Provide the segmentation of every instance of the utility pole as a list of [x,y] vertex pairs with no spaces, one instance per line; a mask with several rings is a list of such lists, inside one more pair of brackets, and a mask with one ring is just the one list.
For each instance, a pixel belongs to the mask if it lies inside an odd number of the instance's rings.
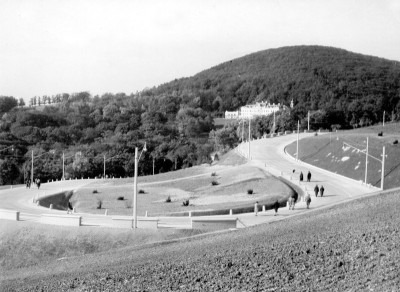
[[103,180],[105,180],[106,176],[105,178],[106,172],[106,157],[107,156],[103,155],[104,158],[103,163]]
[[299,159],[299,120],[298,122],[297,137],[297,146],[296,157],[296,161],[300,160]]
[[310,131],[310,111],[308,111],[308,131]]
[[385,174],[384,176],[385,170],[385,146],[383,146],[382,161],[381,178],[381,188],[383,191],[384,187],[384,180]]
[[248,152],[248,158],[250,161],[250,149],[251,133],[251,120],[249,116],[249,137]]
[[366,155],[365,170],[365,185],[367,185],[367,181],[368,165],[368,148],[369,140],[368,138],[370,137],[367,137]]
[[62,162],[63,172],[62,176],[62,180],[65,180],[65,154],[63,151]]
[[31,183],[33,183],[33,175],[34,169],[33,171],[34,160],[33,149],[32,151],[32,155],[31,170]]
[[138,163],[138,147],[135,147],[135,156],[134,161],[135,159],[134,174],[134,189],[133,208],[133,217],[134,221],[133,224],[133,228],[136,229],[137,227],[137,181]]
[[383,113],[383,128],[385,125],[385,110]]

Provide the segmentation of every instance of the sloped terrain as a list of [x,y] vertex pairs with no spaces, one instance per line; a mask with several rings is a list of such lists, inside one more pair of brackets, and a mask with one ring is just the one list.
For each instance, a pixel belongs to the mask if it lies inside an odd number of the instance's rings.
[[400,218],[397,211],[400,206],[399,191],[393,191],[386,194],[368,197],[326,209],[317,210],[270,224],[228,233],[216,234],[168,244],[155,245],[139,248],[126,248],[112,254],[102,254],[79,258],[73,258],[38,269],[35,274],[26,279],[15,279],[1,282],[2,291],[183,291],[396,291],[400,285],[398,273],[400,266]]
[[[383,136],[377,136],[383,127],[373,127],[351,131],[335,133],[329,133],[299,140],[299,156],[300,160],[324,169],[361,181],[365,181],[365,167],[366,157],[365,153],[367,137],[368,137],[368,152],[369,156],[367,174],[367,182],[374,186],[381,187],[382,150],[385,146],[385,180],[384,189],[388,189],[400,186],[400,164],[397,158],[400,154],[400,148],[399,144],[393,144],[400,139],[400,134],[398,131],[398,124],[389,125],[393,128],[390,132],[387,125]],[[290,155],[295,156],[296,150],[296,141],[285,148]]]

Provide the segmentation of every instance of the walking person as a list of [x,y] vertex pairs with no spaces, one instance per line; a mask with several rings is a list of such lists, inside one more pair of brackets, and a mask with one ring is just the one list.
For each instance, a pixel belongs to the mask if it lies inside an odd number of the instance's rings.
[[311,180],[311,173],[309,170],[307,176],[307,181],[310,182]]
[[273,206],[273,208],[275,211],[275,215],[273,216],[277,216],[278,215],[279,203],[277,199]]
[[258,214],[258,200],[255,204],[254,209],[255,216],[259,215]]
[[317,184],[314,189],[315,194],[316,198],[318,196],[319,188]]
[[307,191],[306,197],[305,195],[306,206],[307,204],[307,208],[308,210],[311,202],[311,197],[309,193]]
[[40,189],[40,186],[41,182],[39,178],[38,179],[37,177],[36,182],[38,189]]
[[302,183],[303,179],[303,174],[304,173],[300,172],[300,180]]
[[320,190],[320,196],[322,197],[324,193],[324,189],[323,185],[321,185]]

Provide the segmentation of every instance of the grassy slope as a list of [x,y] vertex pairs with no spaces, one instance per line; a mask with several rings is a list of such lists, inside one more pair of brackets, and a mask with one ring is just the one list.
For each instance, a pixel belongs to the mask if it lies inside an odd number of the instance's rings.
[[[400,144],[394,145],[393,142],[400,139],[400,124],[386,124],[384,129],[382,126],[377,126],[347,131],[320,135],[300,140],[299,145],[299,157],[303,161],[322,168],[357,180],[364,181],[365,177],[365,152],[359,152],[345,144],[346,143],[360,149],[366,149],[366,137],[369,137],[369,154],[381,160],[382,149],[385,145],[386,156],[385,165],[385,184],[384,188],[387,189],[400,186]],[[381,179],[381,163],[374,159],[370,158],[368,164],[368,175],[367,182],[375,186],[380,187]],[[287,151],[293,156],[296,152],[296,143],[293,143],[287,147]],[[379,131],[383,131],[383,136],[378,136]]]
[[[246,160],[232,151],[221,157],[220,161],[212,166],[208,165],[198,166],[184,170],[151,176],[140,177],[137,189],[145,191],[138,194],[138,213],[143,216],[147,210],[149,215],[156,214],[160,215],[175,212],[194,210],[211,210],[233,208],[245,205],[253,205],[255,201],[267,204],[283,197],[288,197],[291,191],[288,187],[258,168],[245,165]],[[132,185],[132,180],[112,180],[105,182],[100,180],[88,186],[77,191],[71,202],[78,212],[105,213],[104,209],[108,209],[108,214],[116,214],[127,215],[131,214],[132,198],[133,194]],[[182,207],[182,201],[190,199],[190,207]],[[98,200],[102,201],[102,209],[96,209]],[[249,189],[255,192],[251,195],[246,195]],[[173,202],[164,203],[169,196]],[[211,181],[217,181],[218,185],[212,185]],[[116,200],[121,196],[125,200]],[[94,189],[98,193],[93,193]]]

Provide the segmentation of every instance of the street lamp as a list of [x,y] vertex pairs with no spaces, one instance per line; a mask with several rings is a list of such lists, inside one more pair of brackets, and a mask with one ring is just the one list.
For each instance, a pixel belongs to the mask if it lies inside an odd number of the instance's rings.
[[133,225],[133,229],[136,229],[137,227],[137,180],[138,164],[142,153],[147,151],[146,144],[147,143],[145,143],[143,148],[138,157],[138,147],[135,147],[135,159],[134,178],[134,188],[133,207],[133,218],[134,220]]
[[6,150],[10,148],[13,148],[10,150],[14,151],[14,145],[12,145],[10,146],[0,150],[0,152]]
[[382,155],[382,160],[379,159],[373,156],[368,153],[368,148],[369,140],[367,136],[366,148],[364,149],[359,149],[345,142],[343,142],[343,146],[351,147],[351,148],[355,149],[360,152],[365,152],[366,156],[365,175],[365,185],[367,185],[367,181],[368,165],[368,157],[369,157],[376,160],[381,163],[382,166],[381,171],[381,189],[383,190],[384,185],[384,181],[385,161],[385,146],[383,146]]

